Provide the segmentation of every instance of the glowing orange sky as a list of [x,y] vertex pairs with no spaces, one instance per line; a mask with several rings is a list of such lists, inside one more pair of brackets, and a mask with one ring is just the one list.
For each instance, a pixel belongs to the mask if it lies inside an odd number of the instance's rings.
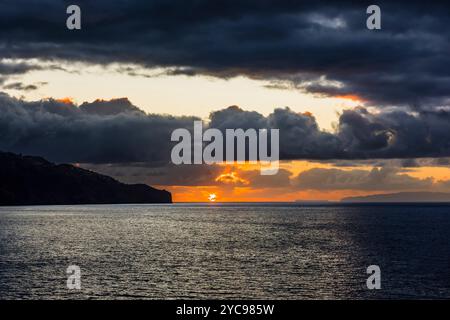
[[57,101],[65,104],[72,104],[74,103],[74,99],[70,97],[65,97],[61,98],[55,100]]
[[361,103],[365,102],[365,100],[357,95],[353,94],[350,94],[346,95],[339,95],[335,97],[339,99],[349,100],[355,102]]
[[[216,194],[215,202],[289,202],[299,200],[321,200],[338,201],[345,197],[370,195],[376,193],[388,193],[388,191],[383,191],[343,190],[329,190],[325,191],[311,190],[294,190],[290,188],[273,188],[255,187],[251,185],[251,182],[240,176],[237,171],[245,172],[252,170],[259,170],[259,164],[235,164],[234,166],[224,165],[223,172],[216,177],[215,181],[224,183],[223,184],[210,186],[160,186],[172,192],[174,202],[208,202],[211,194]],[[419,167],[408,169],[404,174],[413,177],[423,179],[431,177],[437,181],[450,179],[450,168],[446,167]],[[280,168],[288,170],[294,175],[315,168],[333,168],[333,165],[329,164],[304,161],[292,161],[288,162],[281,162]],[[350,171],[355,169],[371,171],[372,167],[368,166],[361,166],[357,167],[348,167],[339,169]]]
[[218,187],[176,187],[178,186],[172,187],[164,187],[171,192],[172,192],[173,202],[209,202],[209,198],[210,194],[216,194],[216,202],[290,202],[298,200],[321,200],[338,201],[345,197],[374,194],[373,192],[353,190],[345,191],[332,191],[328,192],[306,191],[300,191],[287,193],[283,190],[263,189],[241,188],[234,188],[232,191]]

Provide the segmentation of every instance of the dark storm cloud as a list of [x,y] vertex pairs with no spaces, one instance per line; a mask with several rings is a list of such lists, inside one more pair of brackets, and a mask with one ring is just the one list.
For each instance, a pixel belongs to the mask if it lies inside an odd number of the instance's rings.
[[430,106],[448,104],[450,83],[449,26],[448,20],[449,4],[443,1],[376,1],[382,10],[382,30],[370,31],[365,28],[366,8],[373,2],[335,1],[200,0],[196,1],[177,0],[131,1],[75,1],[82,9],[82,31],[70,31],[65,28],[66,6],[75,2],[52,0],[37,1],[27,0],[4,0],[0,5],[0,58],[29,58],[74,60],[106,65],[113,62],[137,64],[148,67],[167,67],[170,74],[207,74],[225,78],[243,74],[251,78],[271,80],[279,87],[286,81],[288,87],[297,88],[324,95],[357,95],[377,106],[394,105]]
[[336,159],[330,160],[320,160],[314,162],[321,163],[331,164],[335,167],[347,168],[364,167],[394,167],[403,168],[403,170],[408,170],[408,168],[429,167],[447,167],[450,163],[450,159],[444,157],[442,158],[408,158],[400,159],[402,158],[392,159],[371,159],[359,160],[361,159],[345,160]]
[[46,82],[42,82],[31,84],[25,84],[21,82],[14,82],[10,83],[3,85],[3,89],[7,90],[11,90],[27,91],[31,91],[36,90],[40,87],[47,84]]
[[[0,93],[0,150],[35,155],[40,155],[57,162],[108,163],[146,162],[153,163],[169,163],[171,150],[174,144],[170,140],[172,131],[179,128],[192,129],[194,120],[200,120],[195,117],[175,117],[167,115],[146,114],[125,98],[106,101],[100,100],[76,106],[69,101],[63,102],[51,99],[28,102]],[[288,108],[278,108],[266,116],[234,106],[211,113],[209,121],[204,126],[223,130],[237,128],[256,128],[279,129],[280,135],[280,159],[330,160],[383,159],[401,158],[405,159],[431,157],[439,158],[450,157],[450,142],[447,137],[450,124],[450,110],[445,109],[410,112],[395,110],[389,110],[372,113],[363,108],[344,111],[340,116],[335,132],[327,132],[320,129],[313,115],[306,113],[297,113]]]
[[277,108],[269,116],[265,117],[256,112],[245,111],[235,106],[212,113],[210,126],[218,129],[235,128],[272,128],[280,130],[280,158],[285,159],[307,159],[311,160],[350,159],[378,159],[399,158],[450,157],[450,142],[448,138],[448,129],[450,125],[450,109],[422,110],[411,112],[403,110],[389,110],[373,113],[362,107],[344,111],[339,117],[335,132],[331,133],[320,129],[313,115],[306,113],[298,113],[288,108]]
[[4,86],[3,88],[6,89],[12,89],[16,90],[29,91],[36,90],[39,88],[35,85],[25,85],[19,82],[14,82],[16,83],[11,83]]
[[137,107],[132,104],[127,98],[121,98],[117,99],[107,100],[102,100],[98,99],[91,103],[85,102],[78,107],[85,113],[93,115],[101,115],[105,116],[110,115],[115,115],[123,113],[138,113],[144,115],[144,112]]
[[432,111],[426,110],[413,113],[402,111],[392,111],[372,113],[363,108],[356,109],[344,111],[340,117],[336,135],[342,143],[344,154],[354,158],[405,158],[428,157],[444,157],[450,155],[450,141],[448,137],[448,129],[450,125],[450,109],[440,109]]
[[[170,137],[172,131],[178,128],[191,128],[195,118],[148,115],[142,112],[136,112],[130,103],[122,99],[101,103],[97,101],[91,104],[83,104],[83,110],[70,103],[63,103],[52,99],[34,102],[25,102],[0,93],[0,150],[26,154],[43,156],[53,161],[62,162],[118,163],[127,162],[167,162],[170,158],[170,152],[171,148]],[[117,112],[121,107],[123,112]]]
[[222,110],[211,113],[209,126],[215,128],[225,131],[225,129],[262,129],[266,128],[279,129],[280,137],[280,158],[285,159],[308,158],[318,159],[327,158],[327,159],[340,156],[340,142],[336,136],[320,130],[315,118],[310,114],[303,114],[297,113],[288,108],[277,108],[267,117],[253,111],[245,111],[236,106],[232,106]]
[[23,74],[29,71],[41,69],[39,66],[27,63],[21,62],[4,61],[0,61],[0,75],[14,75]]
[[[4,84],[5,81],[9,79],[9,77],[14,76],[21,75],[33,70],[39,70],[43,68],[34,64],[4,60],[1,53],[2,49],[0,45],[0,85]],[[1,44],[1,39],[0,42]],[[13,88],[16,89],[18,88]]]

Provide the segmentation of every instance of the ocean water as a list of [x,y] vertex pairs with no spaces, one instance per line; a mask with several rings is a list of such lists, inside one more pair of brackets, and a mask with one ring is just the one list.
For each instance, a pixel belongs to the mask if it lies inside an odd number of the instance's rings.
[[[450,298],[450,205],[416,205],[304,206],[292,204],[177,205],[134,205],[11,207],[0,208],[0,299],[7,299],[294,299],[407,299]],[[78,265],[81,270],[81,290],[69,290],[66,285],[67,277],[66,270],[69,265]],[[368,265],[378,265],[381,270],[381,290],[368,290],[366,285]]]

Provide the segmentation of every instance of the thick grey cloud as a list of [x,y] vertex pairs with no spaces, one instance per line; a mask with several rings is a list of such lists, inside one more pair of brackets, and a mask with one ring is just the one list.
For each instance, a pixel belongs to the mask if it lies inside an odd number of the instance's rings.
[[333,134],[327,132],[321,131],[313,115],[309,114],[300,114],[293,111],[288,108],[276,109],[273,113],[268,116],[268,123],[270,128],[278,128],[280,131],[280,157],[284,159],[296,159],[300,158],[307,159],[326,159],[342,157],[343,153],[342,146],[342,142]]
[[[28,63],[8,60],[4,60],[2,54],[1,55],[2,50],[0,45],[0,86],[2,84],[4,89],[8,89],[8,87],[8,85],[3,85],[5,82],[7,80],[12,76],[22,75],[30,71],[35,70],[39,70],[43,68],[35,64]],[[26,87],[20,88],[16,86],[10,89],[27,89]],[[1,39],[0,42],[1,45]]]
[[280,158],[285,159],[308,159],[312,160],[331,159],[378,159],[399,158],[450,157],[450,142],[448,138],[448,129],[450,125],[450,110],[446,108],[426,110],[419,110],[414,112],[396,109],[370,113],[367,109],[360,107],[353,110],[345,110],[339,117],[335,132],[331,133],[324,131],[319,128],[313,115],[297,113],[288,108],[277,108],[267,118],[256,112],[245,111],[235,106],[211,113],[210,126],[224,130],[226,128],[275,128],[280,130]]
[[[63,102],[50,99],[32,102],[28,102],[0,93],[0,150],[43,156],[56,162],[114,163],[146,162],[156,164],[169,162],[173,144],[170,139],[172,131],[181,127],[192,130],[195,117],[175,117],[167,115],[146,114],[125,98],[107,101],[97,100],[91,103],[84,103],[79,107],[69,102]],[[256,112],[246,111],[234,106],[211,113],[209,123],[204,126],[223,129],[244,128],[255,128],[280,129],[280,159],[336,160],[387,159],[400,158],[404,159],[432,157],[437,158],[450,157],[450,142],[447,137],[450,124],[450,111],[446,109],[410,112],[395,110],[372,113],[363,108],[344,111],[340,117],[334,133],[322,131],[312,115],[297,113],[288,108],[278,108],[266,117]]]
[[[43,156],[53,161],[62,162],[116,163],[131,162],[167,162],[170,158],[170,152],[171,148],[170,137],[172,131],[178,128],[191,128],[196,118],[155,115],[147,115],[142,112],[136,112],[130,103],[122,99],[99,103],[83,104],[83,110],[70,103],[63,103],[52,99],[33,102],[25,102],[0,93],[0,150]],[[123,112],[118,112],[122,108]]]
[[79,107],[82,112],[92,115],[106,116],[111,115],[117,115],[123,113],[137,113],[142,115],[146,114],[141,110],[135,106],[126,98],[117,98],[119,99],[106,100],[102,100],[98,99],[91,103],[86,102],[82,103]]
[[450,141],[448,137],[450,122],[450,109],[427,110],[419,111],[413,113],[399,110],[375,113],[371,113],[362,107],[358,109],[344,111],[339,120],[337,136],[343,143],[343,150],[347,156],[355,158],[404,158],[427,157],[444,157],[450,155]]
[[34,70],[38,70],[42,68],[41,67],[37,65],[23,62],[5,61],[0,61],[0,75],[16,75],[23,74],[30,71]]
[[400,159],[402,158],[394,159],[366,159],[342,160],[338,159],[332,160],[321,160],[316,162],[320,163],[324,163],[331,164],[336,167],[348,168],[364,166],[365,167],[394,167],[403,168],[403,170],[408,170],[408,168],[427,167],[445,167],[449,166],[450,162],[449,158],[444,157],[442,158],[408,158]]
[[450,81],[450,26],[448,22],[449,3],[444,1],[376,1],[382,10],[382,30],[372,31],[366,29],[366,8],[372,1],[324,1],[252,0],[233,1],[223,0],[200,0],[194,1],[178,0],[76,1],[82,9],[82,30],[70,32],[65,26],[65,8],[73,2],[62,0],[3,0],[0,6],[0,58],[37,58],[45,60],[59,59],[107,65],[114,62],[133,63],[147,67],[168,67],[171,74],[206,74],[222,77],[244,75],[252,78],[271,80],[277,85],[286,81],[292,87],[324,95],[342,95],[355,94],[375,105],[448,106]]
[[320,159],[325,158],[327,159],[340,156],[340,147],[341,143],[335,135],[320,130],[315,118],[309,113],[303,114],[295,112],[288,107],[275,109],[273,113],[266,117],[254,111],[245,111],[236,106],[232,106],[225,109],[217,111],[211,113],[209,126],[213,128],[217,128],[221,130],[242,128],[243,129],[252,129],[271,128],[280,130],[280,158],[285,159],[308,158]]

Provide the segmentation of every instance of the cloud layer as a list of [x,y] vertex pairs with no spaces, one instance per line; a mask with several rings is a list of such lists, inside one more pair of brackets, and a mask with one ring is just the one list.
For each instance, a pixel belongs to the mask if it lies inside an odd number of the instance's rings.
[[[375,31],[366,30],[366,8],[372,2],[334,1],[243,0],[239,1],[217,0],[187,1],[183,0],[121,1],[77,1],[82,10],[82,31],[69,31],[65,26],[67,0],[4,0],[0,6],[0,59],[28,59],[77,61],[105,65],[112,63],[135,64],[149,68],[165,67],[169,74],[206,74],[224,78],[240,75],[273,81],[274,86],[297,88],[321,95],[344,96],[355,95],[375,106],[447,106],[450,96],[450,50],[448,15],[450,3],[442,1],[377,1],[382,11],[382,29]],[[36,66],[18,65],[14,67],[0,63],[0,75],[20,73]]]
[[[56,162],[113,163],[138,162],[155,163],[167,163],[170,159],[170,152],[174,144],[170,139],[172,131],[178,128],[185,128],[192,130],[194,120],[200,120],[195,117],[175,117],[167,115],[146,114],[125,98],[107,101],[99,100],[77,106],[69,101],[60,101],[51,99],[29,102],[14,98],[0,93],[0,150],[43,156]],[[323,160],[346,159],[367,159],[441,157],[450,157],[450,142],[447,138],[450,125],[450,111],[446,109],[417,111],[413,112],[395,110],[372,113],[363,107],[345,111],[341,114],[335,132],[330,133],[320,129],[313,115],[306,113],[297,113],[288,108],[276,109],[266,117],[256,112],[245,111],[234,106],[211,113],[209,121],[205,126],[223,130],[238,128],[272,128],[280,130],[280,159],[308,159]]]
[[0,150],[35,155],[39,155],[56,162],[65,162],[114,163],[133,162],[166,163],[170,158],[170,133],[177,128],[191,127],[195,117],[176,117],[157,115],[147,115],[135,107],[126,99],[117,99],[109,101],[102,101],[98,100],[91,103],[86,103],[78,107],[69,102],[63,102],[51,99],[33,102],[26,102],[0,94]]

